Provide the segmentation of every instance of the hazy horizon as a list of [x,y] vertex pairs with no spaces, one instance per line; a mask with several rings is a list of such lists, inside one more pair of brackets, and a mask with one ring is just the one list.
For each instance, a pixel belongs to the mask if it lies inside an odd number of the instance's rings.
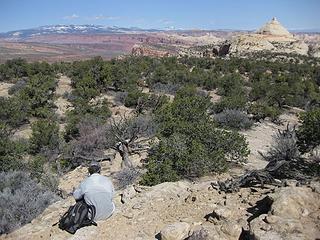
[[85,25],[83,24],[110,26],[127,27],[136,27],[144,29],[192,29],[215,30],[223,29],[244,30],[253,30],[258,28],[265,23],[271,20],[275,16],[288,30],[305,30],[320,29],[320,1],[314,0],[284,0],[280,1],[272,0],[264,2],[251,0],[235,1],[200,0],[196,1],[192,0],[187,2],[181,0],[171,1],[167,0],[159,1],[150,1],[142,0],[133,2],[128,0],[114,2],[108,1],[93,0],[89,2],[72,0],[64,1],[63,0],[51,1],[29,0],[31,1],[3,0],[0,4],[0,32],[5,32],[38,27],[48,25]]

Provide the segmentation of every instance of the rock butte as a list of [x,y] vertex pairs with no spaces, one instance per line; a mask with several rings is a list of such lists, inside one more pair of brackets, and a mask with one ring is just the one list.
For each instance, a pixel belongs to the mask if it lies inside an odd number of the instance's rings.
[[282,26],[278,20],[274,17],[271,21],[267,23],[256,32],[258,34],[270,35],[277,36],[282,36],[289,37],[293,38],[293,35],[286,29]]
[[300,40],[296,38],[284,28],[276,18],[274,18],[269,22],[267,23],[255,33],[251,34],[238,35],[232,38],[229,51],[230,55],[242,55],[246,53],[254,52],[267,51],[279,53],[291,53],[303,55],[308,55],[309,51],[309,46],[305,42]]

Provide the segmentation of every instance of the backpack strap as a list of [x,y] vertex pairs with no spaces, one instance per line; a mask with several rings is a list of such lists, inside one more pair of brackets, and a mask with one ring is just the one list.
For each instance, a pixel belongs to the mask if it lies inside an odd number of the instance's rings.
[[[97,226],[97,224],[94,220],[96,213],[96,209],[94,205],[90,205],[86,204],[88,208],[88,213],[87,218],[81,225],[81,227],[85,226],[89,226],[92,225]],[[90,214],[90,218],[89,216]]]
[[96,209],[94,205],[88,205],[89,211],[90,213],[91,211],[91,220],[93,220],[95,218],[96,214]]

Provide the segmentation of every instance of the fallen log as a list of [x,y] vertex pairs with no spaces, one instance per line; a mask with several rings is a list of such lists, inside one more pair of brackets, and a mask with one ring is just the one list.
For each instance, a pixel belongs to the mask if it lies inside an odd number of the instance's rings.
[[253,187],[258,186],[263,188],[265,185],[282,186],[283,184],[282,180],[289,179],[293,179],[297,180],[301,183],[305,183],[309,182],[312,178],[312,172],[313,164],[309,162],[302,159],[297,160],[293,160],[289,161],[285,160],[277,161],[271,161],[264,169],[254,170],[249,171],[243,175],[240,176],[233,179],[229,179],[225,181],[218,181],[217,186],[219,190],[228,193],[237,192],[240,188]]

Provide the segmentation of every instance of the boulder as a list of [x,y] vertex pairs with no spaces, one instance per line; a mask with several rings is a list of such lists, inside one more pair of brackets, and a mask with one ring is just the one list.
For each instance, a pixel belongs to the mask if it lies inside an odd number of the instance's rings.
[[161,237],[161,240],[182,240],[188,237],[190,229],[190,225],[188,223],[182,222],[178,222],[176,223],[170,224],[166,226],[162,229],[160,233]]
[[202,226],[200,227],[199,228],[194,230],[192,234],[186,239],[189,240],[209,240],[209,231],[203,227]]
[[320,210],[319,194],[312,190],[312,188],[302,187],[295,187],[293,183],[291,186],[279,189],[276,193],[272,194],[272,198],[274,201],[268,214],[262,214],[250,222],[251,230],[255,238],[260,239],[316,239],[320,234],[319,222]]
[[136,194],[137,193],[132,185],[130,185],[126,187],[123,191],[121,195],[121,201],[122,203],[126,203],[132,199]]
[[274,202],[271,207],[271,211],[273,215],[289,218],[299,219],[304,211],[304,209],[309,209],[311,211],[320,207],[315,195],[310,188],[293,187],[289,187],[283,188],[273,196]]

